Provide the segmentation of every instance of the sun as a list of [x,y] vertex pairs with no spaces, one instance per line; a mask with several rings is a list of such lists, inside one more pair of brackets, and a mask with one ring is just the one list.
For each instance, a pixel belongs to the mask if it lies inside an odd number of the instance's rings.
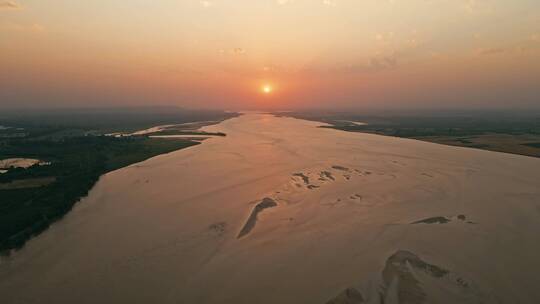
[[262,87],[262,92],[266,94],[270,94],[273,90],[272,86],[268,84],[264,85]]

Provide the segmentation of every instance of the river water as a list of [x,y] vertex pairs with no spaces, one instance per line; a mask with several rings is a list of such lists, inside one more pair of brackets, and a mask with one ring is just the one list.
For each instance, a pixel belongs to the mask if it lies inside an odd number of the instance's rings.
[[380,303],[381,296],[388,303],[417,303],[433,301],[444,303],[476,303],[480,302],[540,303],[540,291],[536,286],[540,267],[538,233],[540,229],[540,159],[367,134],[351,133],[318,127],[320,123],[263,114],[246,114],[205,128],[208,132],[224,132],[228,136],[207,139],[200,145],[157,157],[104,175],[91,191],[68,215],[0,265],[0,298],[3,303],[323,303],[337,296],[337,301],[355,297],[345,289],[357,291],[367,303]]

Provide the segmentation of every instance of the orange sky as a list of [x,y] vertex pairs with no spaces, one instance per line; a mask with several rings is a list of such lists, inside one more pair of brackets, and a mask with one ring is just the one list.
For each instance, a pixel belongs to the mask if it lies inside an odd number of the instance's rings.
[[[134,0],[130,1],[110,0],[75,1],[69,0],[0,0],[0,106],[108,106],[131,105],[176,105],[197,107],[237,109],[319,107],[540,107],[540,3],[535,0],[512,1],[494,0],[238,0]],[[272,94],[262,94],[261,87],[267,83],[273,86]]]

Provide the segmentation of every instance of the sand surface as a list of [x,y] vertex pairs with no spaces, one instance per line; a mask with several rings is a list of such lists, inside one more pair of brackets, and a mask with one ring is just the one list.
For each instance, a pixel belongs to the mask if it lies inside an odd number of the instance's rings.
[[182,138],[200,141],[210,138],[210,136],[192,135],[187,135],[184,134],[180,135],[153,135],[148,137],[153,138],[160,138],[165,139],[170,138],[168,139]]
[[368,303],[540,303],[538,280],[540,269],[540,159],[486,151],[446,146],[412,140],[316,128],[320,123],[260,114],[248,114],[203,128],[207,131],[228,133],[226,137],[209,138],[200,145],[157,157],[103,176],[87,198],[83,199],[65,218],[31,241],[22,250],[0,264],[0,299],[5,303]]
[[46,165],[50,164],[48,162],[44,162],[38,159],[20,158],[11,158],[7,159],[4,159],[0,160],[0,168],[27,168],[32,166],[36,164],[42,165]]
[[[168,130],[190,131],[194,131],[198,130],[202,127],[213,124],[219,123],[219,121],[200,121],[196,122],[192,122],[177,124],[173,124],[161,125],[133,132],[134,133],[128,133],[118,132],[106,134],[106,136],[124,137],[129,136],[147,135],[152,133],[156,133]],[[155,137],[154,135],[149,137]],[[191,134],[187,136],[192,136]]]

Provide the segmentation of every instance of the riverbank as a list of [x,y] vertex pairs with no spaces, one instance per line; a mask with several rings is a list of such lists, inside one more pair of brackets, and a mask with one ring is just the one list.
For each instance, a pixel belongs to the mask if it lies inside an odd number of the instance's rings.
[[535,157],[540,157],[540,113],[520,113],[516,114],[471,112],[465,113],[426,113],[414,114],[394,113],[370,114],[333,113],[315,112],[287,112],[280,115],[321,122],[328,124],[320,127],[350,132],[357,132],[413,139],[446,145],[464,147]]
[[[76,111],[60,110],[42,113],[38,112],[2,113],[0,117],[1,124],[15,127],[4,127],[0,130],[0,253],[4,255],[22,247],[29,239],[45,230],[53,223],[67,214],[80,199],[85,197],[101,176],[107,173],[153,157],[197,145],[204,139],[200,136],[222,136],[226,134],[209,134],[199,131],[200,127],[215,124],[238,114],[215,111],[198,111],[175,108],[162,109],[158,108],[134,109],[123,109]],[[178,138],[159,138],[150,135],[162,135],[159,131],[125,136],[106,136],[110,131],[125,133],[143,129],[168,123],[193,136]],[[171,130],[165,129],[163,134],[169,134]]]
[[78,138],[68,139],[62,142],[39,141],[33,143],[29,146],[24,145],[10,146],[1,152],[16,153],[20,155],[31,154],[38,155],[51,161],[49,166],[41,166],[35,165],[27,169],[19,168],[11,170],[0,177],[0,194],[1,199],[0,228],[0,251],[5,254],[14,249],[20,248],[33,236],[47,229],[49,225],[68,213],[76,202],[88,194],[101,175],[109,172],[147,159],[159,155],[196,145],[201,142],[188,139],[162,139],[142,137],[133,138],[93,137]]

